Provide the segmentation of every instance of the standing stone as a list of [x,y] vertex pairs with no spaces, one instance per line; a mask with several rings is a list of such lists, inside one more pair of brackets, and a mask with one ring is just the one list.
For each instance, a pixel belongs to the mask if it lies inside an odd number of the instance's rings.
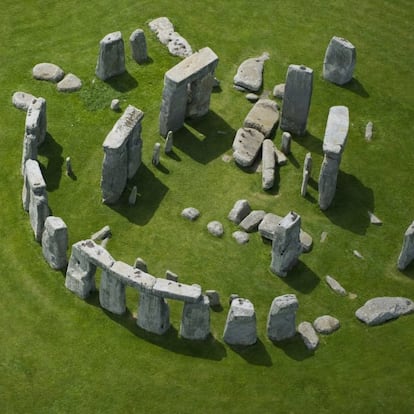
[[185,302],[184,304],[180,328],[180,333],[181,337],[192,340],[205,340],[210,334],[210,320],[209,297],[202,295],[196,303],[191,303]]
[[26,115],[25,128],[25,133],[35,135],[37,140],[37,144],[40,145],[43,143],[46,137],[47,127],[46,104],[46,100],[42,96],[33,100],[29,107]]
[[100,79],[104,81],[112,77],[122,74],[126,71],[125,64],[125,57],[124,44],[121,32],[117,31],[106,35],[100,42],[100,49],[95,72],[96,76]]
[[138,257],[135,261],[134,266],[134,268],[141,270],[146,273],[148,272],[148,269],[147,264],[142,258]]
[[246,200],[242,199],[237,201],[236,202],[231,210],[228,215],[228,219],[234,223],[234,224],[238,224],[246,217],[250,214],[251,210],[250,203]]
[[179,278],[177,274],[169,270],[167,270],[165,276],[166,279],[169,280],[176,282],[178,282]]
[[314,323],[313,321],[313,326],[317,332],[323,334],[327,334],[327,335],[332,333],[340,328],[340,324],[339,320],[329,315],[324,315],[315,319]]
[[113,237],[112,236],[111,229],[109,225],[107,225],[95,233],[91,235],[91,239],[96,242],[97,241],[101,241],[107,238]]
[[373,123],[370,121],[369,121],[366,126],[365,131],[365,138],[367,141],[371,141],[372,140],[373,132]]
[[111,273],[105,270],[102,272],[99,290],[99,299],[101,307],[114,314],[121,315],[125,313],[126,309],[126,302],[125,285]]
[[206,290],[205,294],[208,298],[210,307],[214,308],[215,307],[219,307],[220,305],[220,297],[217,291],[213,290]]
[[293,337],[296,333],[296,323],[295,325],[296,314],[299,304],[295,294],[287,294],[275,298],[272,303],[268,316],[267,323],[267,335],[271,341],[279,341]]
[[329,287],[336,293],[342,296],[346,296],[347,295],[347,291],[343,288],[341,284],[332,277],[328,275],[327,275],[325,279]]
[[307,120],[310,107],[313,83],[313,70],[303,65],[290,65],[287,72],[280,128],[284,131],[290,132],[292,134],[300,136],[304,135],[306,131]]
[[339,85],[343,85],[347,83],[352,79],[356,61],[356,50],[353,44],[346,39],[334,36],[331,40],[327,48],[323,65],[323,77],[324,79]]
[[128,204],[131,205],[135,205],[137,196],[137,186],[133,186],[133,187],[129,196],[128,200]]
[[316,349],[319,343],[319,339],[315,331],[315,330],[310,322],[303,322],[298,325],[298,331],[302,337],[303,340],[307,349],[312,351]]
[[279,276],[283,277],[287,276],[288,271],[295,266],[302,251],[302,248],[300,240],[300,235],[301,217],[295,212],[291,211],[277,225],[274,238],[272,244],[272,252],[271,271]]
[[285,155],[289,155],[291,151],[291,143],[292,137],[290,133],[288,132],[283,132],[282,135],[281,148],[281,152],[285,154]]
[[131,48],[132,56],[135,61],[139,64],[145,63],[148,59],[147,52],[147,48],[145,34],[142,29],[137,29],[131,34],[129,39]]
[[173,132],[171,131],[169,131],[166,138],[165,143],[165,147],[164,152],[167,154],[171,153],[173,149]]
[[338,172],[343,152],[345,147],[349,125],[349,115],[348,108],[344,106],[335,106],[330,108],[325,133],[323,144],[324,157],[320,172],[318,187],[319,191],[319,206],[321,210],[326,210],[331,204],[335,195]]
[[43,255],[47,262],[49,263],[50,267],[57,270],[66,268],[67,262],[66,252],[68,247],[68,230],[66,225],[62,219],[58,217],[50,216],[46,218],[44,225],[44,229],[42,237],[42,249]]
[[250,238],[249,234],[243,231],[236,231],[232,233],[232,237],[235,239],[238,244],[244,244],[248,243]]
[[304,197],[305,197],[307,192],[307,188],[309,177],[309,173],[308,171],[304,171],[303,174],[301,188],[301,196]]
[[397,266],[399,270],[403,270],[413,261],[414,257],[414,220],[406,231],[404,235],[403,243],[401,251],[398,260]]
[[275,176],[276,159],[273,142],[269,139],[264,139],[262,147],[262,187],[264,190],[268,190],[272,188],[274,184]]
[[229,310],[223,335],[223,340],[230,345],[241,345],[246,346],[255,344],[257,340],[256,325],[256,316],[253,304],[248,299],[238,298],[232,301]]
[[152,160],[152,164],[156,166],[158,166],[160,162],[160,153],[161,147],[160,143],[155,143],[153,150]]
[[66,169],[66,173],[68,176],[72,176],[74,175],[72,167],[71,158],[69,157],[67,157],[65,161]]
[[160,335],[164,334],[170,328],[169,313],[170,315],[169,307],[164,298],[152,295],[152,294],[145,291],[141,291],[138,310],[137,321],[137,325],[141,328],[147,331]]
[[259,57],[250,58],[242,62],[242,63],[238,68],[237,72],[233,80],[235,87],[241,90],[246,91],[257,92],[261,88],[263,80],[263,76],[264,62],[269,59],[269,54],[265,52]]

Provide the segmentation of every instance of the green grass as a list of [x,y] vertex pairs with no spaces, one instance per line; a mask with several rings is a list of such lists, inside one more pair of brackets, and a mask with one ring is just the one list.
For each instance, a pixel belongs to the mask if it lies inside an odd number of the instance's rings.
[[[0,15],[1,55],[0,86],[0,169],[2,218],[0,222],[0,407],[2,413],[125,413],[193,412],[308,413],[412,413],[414,409],[412,365],[414,361],[414,316],[410,316],[370,329],[355,319],[354,311],[371,297],[384,295],[414,297],[414,264],[402,273],[395,270],[403,233],[414,218],[412,189],[414,161],[413,4],[409,0],[332,2],[295,0],[287,2],[253,1],[127,1],[4,1]],[[115,258],[132,264],[138,255],[147,261],[150,273],[162,278],[167,268],[180,275],[182,283],[198,283],[205,289],[216,289],[221,294],[224,310],[211,315],[212,339],[202,343],[182,340],[178,335],[182,305],[170,301],[172,329],[162,338],[140,330],[135,324],[137,293],[130,289],[127,294],[128,314],[118,318],[100,309],[96,295],[84,302],[65,289],[63,273],[50,270],[32,234],[27,214],[22,210],[20,166],[25,115],[11,105],[11,95],[19,89],[47,99],[49,137],[39,152],[53,214],[62,217],[68,226],[71,245],[109,223],[114,234],[107,247]],[[314,69],[314,85],[307,137],[294,139],[289,165],[281,168],[275,191],[262,192],[260,174],[243,172],[232,163],[224,163],[220,157],[231,152],[232,139],[251,106],[241,93],[232,89],[232,78],[242,60],[268,51],[271,57],[265,64],[264,91],[283,81],[289,63],[304,64]],[[221,92],[212,94],[211,111],[205,119],[189,122],[175,137],[175,157],[162,156],[162,168],[156,169],[150,163],[154,143],[159,141],[158,118],[164,73],[177,62],[149,31],[147,21],[166,14],[195,50],[209,45],[221,58],[216,73],[221,82]],[[238,246],[230,235],[237,228],[225,219],[235,200],[246,197],[253,207],[282,215],[293,209],[302,215],[303,228],[314,237],[314,248],[285,279],[276,278],[269,270],[271,247],[254,234],[247,245]],[[143,110],[143,164],[127,189],[137,184],[139,195],[136,207],[126,206],[126,196],[114,207],[102,205],[99,185],[103,153],[101,143],[120,115],[108,109],[111,99],[120,98],[123,109],[129,103]],[[299,300],[298,322],[329,313],[342,321],[340,331],[323,338],[316,353],[308,353],[299,337],[275,346],[266,337],[266,314],[275,295],[295,293]],[[325,214],[318,209],[316,183],[322,158],[322,141],[328,112],[331,105],[348,105],[351,125],[333,205]],[[250,299],[256,307],[259,342],[246,349],[230,348],[221,339],[228,308],[227,297],[233,292]],[[353,82],[344,88],[322,81],[322,62],[328,42],[333,35],[345,37],[357,46],[358,61]],[[103,83],[94,77],[99,40],[107,33],[121,29],[126,45],[128,74],[109,83]],[[58,93],[54,85],[31,78],[31,68],[41,61],[50,61],[82,78],[83,90],[73,94]],[[151,63],[137,66],[130,57],[128,37],[135,28],[145,29]],[[314,160],[313,181],[306,199],[299,196],[303,158],[311,150]],[[324,283],[326,273],[333,276],[358,297],[354,300],[335,296]],[[222,220],[226,233],[221,240],[207,234],[206,224],[212,220]],[[195,205],[203,214],[192,224],[179,218],[181,209]],[[73,181],[64,175],[64,158],[70,155],[77,180]],[[373,142],[364,142],[364,127],[370,119],[374,124]],[[369,224],[367,210],[374,211],[385,223],[380,228]],[[358,249],[366,260],[357,260],[351,250]],[[319,243],[321,231],[328,231],[327,242]]]

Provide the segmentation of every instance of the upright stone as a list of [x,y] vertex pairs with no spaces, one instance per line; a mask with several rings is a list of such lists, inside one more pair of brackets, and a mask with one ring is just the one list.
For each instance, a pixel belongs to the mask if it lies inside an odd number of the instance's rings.
[[307,188],[309,177],[309,172],[305,170],[303,173],[302,179],[301,190],[301,196],[304,197],[305,197],[307,192]]
[[279,121],[279,111],[277,103],[270,99],[259,99],[250,110],[245,119],[243,125],[244,128],[252,128],[260,132],[267,138],[270,136],[275,129]]
[[133,186],[133,187],[129,196],[128,200],[128,204],[131,205],[135,205],[137,196],[137,186]]
[[365,129],[365,138],[367,141],[371,141],[372,140],[373,132],[373,125],[372,121],[369,121],[366,126]]
[[305,134],[306,130],[307,120],[310,107],[313,83],[313,70],[303,65],[290,65],[287,72],[281,120],[280,128],[295,135],[301,136]]
[[155,143],[154,148],[153,146],[152,164],[156,166],[158,166],[160,162],[160,155],[161,147],[160,143]]
[[131,48],[132,56],[135,61],[139,64],[145,63],[148,59],[147,50],[146,40],[144,31],[141,29],[137,29],[131,34],[129,39]]
[[300,235],[301,217],[295,212],[291,211],[279,222],[276,228],[274,238],[272,244],[272,255],[271,270],[279,276],[283,277],[287,276],[288,271],[295,266],[302,251],[302,248],[300,240]]
[[66,167],[66,174],[71,177],[74,174],[73,171],[71,160],[70,156],[69,158],[68,156],[65,161]]
[[45,219],[44,229],[42,237],[42,249],[43,255],[46,260],[53,269],[64,269],[67,264],[67,258],[66,253],[68,246],[68,230],[66,225],[62,219],[58,217],[50,216]]
[[135,261],[134,266],[134,268],[139,269],[146,273],[148,272],[148,269],[147,264],[142,258],[138,257]]
[[141,328],[147,331],[160,335],[164,334],[170,328],[169,315],[169,306],[163,297],[156,296],[146,291],[141,291],[138,310],[137,321],[137,325]]
[[265,51],[261,56],[247,59],[241,63],[233,80],[235,87],[240,89],[244,91],[250,91],[254,92],[258,91],[261,87],[263,82],[263,78],[264,62],[269,59],[269,55]]
[[304,343],[308,350],[313,351],[316,349],[319,343],[319,338],[315,331],[312,324],[306,321],[299,324],[297,329],[301,336],[304,342]]
[[204,340],[210,335],[210,319],[209,298],[203,294],[196,303],[191,303],[185,302],[184,304],[180,328],[180,335],[184,338],[192,340]]
[[256,325],[256,316],[253,304],[248,299],[238,298],[231,301],[230,309],[227,318],[223,336],[223,340],[230,345],[242,345],[246,346],[255,344],[257,340]]
[[104,81],[112,77],[122,74],[126,71],[125,64],[125,57],[124,44],[121,32],[117,31],[106,35],[100,42],[100,49],[95,73],[98,78]]
[[294,294],[287,294],[275,298],[272,303],[268,316],[267,323],[267,336],[273,341],[279,341],[293,337],[296,333],[296,326],[295,322],[296,318],[296,312],[299,306],[297,298]]
[[414,257],[414,220],[404,233],[404,238],[402,248],[399,256],[397,265],[399,270],[403,270],[413,261]]
[[25,126],[25,130],[26,134],[31,134],[36,136],[37,144],[40,145],[44,142],[46,136],[47,128],[46,102],[44,98],[40,97],[39,98],[35,98],[29,106],[26,116]]
[[99,299],[101,307],[112,313],[116,314],[121,315],[126,312],[126,301],[125,286],[123,282],[115,277],[108,271],[105,270],[102,272],[99,290]]
[[281,152],[285,154],[285,155],[289,155],[291,151],[291,141],[292,137],[290,133],[288,132],[283,132],[282,135],[281,148]]
[[327,48],[323,65],[323,77],[324,79],[339,85],[343,85],[347,83],[352,79],[354,70],[356,63],[356,51],[355,46],[346,39],[334,36],[331,40]]
[[164,150],[166,154],[168,154],[172,152],[173,148],[173,132],[171,131],[169,131],[166,138],[165,143],[165,148]]

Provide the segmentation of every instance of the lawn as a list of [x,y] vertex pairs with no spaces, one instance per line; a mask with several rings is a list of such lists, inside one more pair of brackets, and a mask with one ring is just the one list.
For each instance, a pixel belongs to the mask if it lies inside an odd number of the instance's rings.
[[[259,413],[413,413],[414,316],[407,316],[377,327],[367,327],[355,318],[354,311],[375,296],[402,296],[414,299],[414,263],[401,273],[395,268],[404,232],[414,218],[413,178],[414,166],[414,30],[414,4],[407,0],[376,0],[335,2],[294,0],[284,2],[254,1],[99,1],[3,0],[0,15],[0,87],[0,196],[2,212],[0,223],[0,412],[5,413],[234,413],[238,412]],[[114,258],[132,264],[139,255],[148,263],[149,273],[162,278],[168,268],[179,275],[182,283],[199,283],[203,289],[216,289],[222,297],[223,310],[211,313],[211,338],[203,343],[184,340],[179,335],[182,304],[170,301],[172,327],[165,336],[149,334],[135,326],[138,297],[132,289],[127,292],[128,313],[116,317],[100,308],[97,294],[83,302],[64,287],[64,274],[49,269],[21,205],[22,178],[20,171],[25,114],[11,105],[12,93],[21,90],[47,99],[48,136],[39,153],[53,215],[62,217],[68,226],[70,245],[86,238],[108,223],[114,234],[107,247]],[[304,64],[314,69],[314,84],[307,136],[294,139],[289,163],[279,170],[274,190],[263,192],[260,174],[241,170],[232,162],[223,162],[222,155],[230,155],[233,138],[251,106],[242,93],[233,89],[232,81],[240,62],[267,51],[271,57],[265,64],[263,91],[271,91],[274,85],[283,82],[289,64]],[[174,158],[162,155],[160,169],[150,164],[154,143],[164,141],[157,132],[164,73],[178,62],[150,31],[147,22],[166,15],[195,50],[209,45],[220,58],[216,74],[222,88],[212,95],[210,113],[203,119],[188,122],[174,137]],[[270,273],[271,246],[254,233],[247,245],[239,246],[230,235],[237,228],[225,218],[236,200],[246,198],[254,208],[285,216],[292,209],[301,215],[303,228],[313,236],[314,246],[287,278],[282,279]],[[118,97],[124,110],[129,103],[146,112],[143,122],[143,163],[119,203],[111,207],[101,204],[100,183],[104,139],[121,114],[109,110],[111,99]],[[340,319],[341,328],[330,336],[321,336],[319,348],[313,353],[306,349],[300,337],[275,345],[266,337],[266,319],[273,297],[288,293],[295,293],[299,299],[298,323],[327,313]],[[329,107],[346,104],[350,113],[350,130],[341,165],[336,196],[330,209],[322,213],[317,204],[317,181],[322,158],[322,143]],[[224,344],[222,337],[231,292],[249,299],[256,307],[258,344],[240,349]],[[328,42],[334,35],[347,38],[357,47],[357,64],[352,82],[343,88],[322,80],[322,64]],[[118,29],[124,34],[127,74],[106,83],[94,77],[100,38]],[[58,93],[54,84],[33,80],[30,69],[39,62],[52,62],[82,78],[83,88],[74,94]],[[138,27],[145,31],[150,62],[139,66],[131,59],[128,37]],[[314,164],[308,197],[300,197],[303,159],[310,150]],[[328,273],[356,296],[342,297],[335,295],[324,282]],[[220,240],[207,233],[206,226],[210,220],[221,220],[226,232]],[[193,205],[202,212],[197,222],[187,222],[179,216],[182,209]],[[77,180],[66,177],[64,159],[70,155]],[[137,205],[127,206],[128,192],[135,184],[138,188]],[[372,143],[363,139],[366,122],[375,124]],[[369,224],[368,209],[383,220],[382,227]],[[280,145],[281,132],[277,131],[273,141]],[[357,249],[365,258],[360,260],[351,253]],[[325,242],[319,242],[322,231],[329,233]]]

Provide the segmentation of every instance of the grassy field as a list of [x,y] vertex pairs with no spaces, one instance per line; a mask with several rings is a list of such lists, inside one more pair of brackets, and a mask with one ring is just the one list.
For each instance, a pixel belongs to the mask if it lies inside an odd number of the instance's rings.
[[[413,33],[414,5],[410,0],[376,0],[335,2],[295,0],[283,2],[254,1],[99,1],[3,0],[0,15],[0,87],[0,198],[2,211],[0,223],[0,412],[5,413],[237,413],[405,413],[414,413],[414,315],[370,329],[355,319],[354,311],[374,296],[403,296],[414,299],[414,264],[401,273],[395,269],[403,234],[414,218],[413,178],[414,166],[414,37]],[[64,288],[64,274],[49,269],[33,236],[27,215],[21,207],[22,178],[20,170],[25,114],[11,106],[11,95],[19,89],[47,99],[48,136],[38,155],[48,187],[49,201],[53,214],[62,217],[69,229],[70,244],[86,238],[108,223],[114,232],[107,248],[115,258],[132,264],[138,255],[147,261],[150,273],[162,278],[167,268],[180,275],[182,283],[198,283],[205,289],[216,289],[222,297],[223,310],[211,314],[212,338],[202,343],[183,340],[178,335],[182,304],[170,302],[172,329],[163,337],[152,335],[136,327],[137,293],[127,291],[128,314],[118,317],[100,309],[97,294],[84,302]],[[263,192],[259,173],[247,173],[221,159],[224,154],[231,155],[231,143],[251,105],[231,84],[239,63],[266,51],[271,55],[265,64],[264,91],[283,81],[289,64],[304,64],[314,69],[314,87],[306,137],[294,139],[289,164],[279,170],[275,190]],[[191,121],[175,136],[175,157],[163,156],[158,170],[150,164],[153,144],[163,139],[158,135],[158,115],[165,71],[178,63],[147,28],[148,20],[167,15],[195,50],[209,45],[220,58],[216,74],[221,81],[221,90],[212,95],[211,111],[203,120]],[[313,236],[314,248],[284,280],[270,273],[271,246],[254,233],[247,245],[239,246],[230,235],[237,228],[225,218],[236,200],[246,197],[254,208],[282,215],[293,209],[302,216],[303,228]],[[119,115],[108,108],[112,98],[119,98],[124,109],[129,103],[143,110],[143,163],[119,204],[111,207],[102,205],[99,185],[103,153],[101,144]],[[266,338],[266,318],[273,297],[292,292],[299,298],[298,322],[330,313],[341,321],[341,329],[331,336],[323,336],[315,353],[308,352],[299,336],[276,346]],[[347,105],[350,112],[350,131],[341,166],[335,200],[329,211],[321,212],[317,204],[317,180],[322,158],[322,143],[328,110],[333,105]],[[256,308],[258,344],[244,349],[228,347],[221,338],[228,309],[227,298],[233,292],[251,300]],[[356,46],[358,59],[353,81],[343,88],[322,80],[322,62],[327,45],[333,35],[345,37]],[[106,33],[121,30],[126,44],[127,74],[105,84],[94,77],[99,41]],[[83,79],[83,90],[72,94],[58,93],[54,84],[33,80],[30,69],[42,61],[53,62]],[[138,27],[146,32],[150,63],[139,66],[130,58],[128,35]],[[311,150],[315,166],[307,199],[300,196],[303,158]],[[325,275],[333,275],[356,299],[338,297],[325,285]],[[213,219],[222,221],[226,230],[222,240],[207,234],[206,224]],[[196,206],[203,215],[193,224],[180,218],[182,208]],[[72,180],[64,174],[64,158],[70,155],[77,180]],[[133,184],[138,186],[138,204],[131,208],[125,201]],[[367,121],[374,122],[374,138],[369,144],[363,137]],[[368,209],[384,220],[383,227],[369,225]],[[354,248],[362,253],[364,261],[352,255]],[[327,231],[327,241],[320,243],[320,233]],[[280,144],[280,130],[273,139]]]

